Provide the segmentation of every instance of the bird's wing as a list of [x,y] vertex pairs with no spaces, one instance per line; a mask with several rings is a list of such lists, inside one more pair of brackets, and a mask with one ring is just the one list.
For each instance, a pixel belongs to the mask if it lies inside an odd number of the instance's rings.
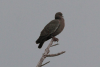
[[60,25],[60,21],[58,20],[53,20],[47,24],[41,32],[40,36],[45,36],[49,35],[53,33],[57,30]]

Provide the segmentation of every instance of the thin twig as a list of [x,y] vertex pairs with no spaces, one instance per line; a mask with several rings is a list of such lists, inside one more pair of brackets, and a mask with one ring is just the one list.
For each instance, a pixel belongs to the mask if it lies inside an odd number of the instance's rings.
[[49,61],[44,64],[40,66],[43,66],[49,63],[51,61]]
[[51,47],[58,45],[60,44],[53,44],[55,45],[51,45]]
[[60,55],[66,52],[64,51],[61,52],[56,54],[52,54],[44,55],[47,57],[52,57]]

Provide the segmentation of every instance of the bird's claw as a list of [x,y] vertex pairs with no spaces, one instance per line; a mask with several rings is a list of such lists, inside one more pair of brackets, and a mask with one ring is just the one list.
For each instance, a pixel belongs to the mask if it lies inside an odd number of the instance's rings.
[[58,43],[59,39],[54,37],[53,37],[53,41],[57,41]]

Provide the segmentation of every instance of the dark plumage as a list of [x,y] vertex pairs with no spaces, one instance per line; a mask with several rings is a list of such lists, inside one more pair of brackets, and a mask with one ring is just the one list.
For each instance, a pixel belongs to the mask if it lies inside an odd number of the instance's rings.
[[61,12],[57,12],[55,15],[55,19],[48,23],[41,32],[41,33],[39,37],[36,41],[36,44],[39,44],[38,48],[41,48],[42,47],[44,42],[57,35],[60,33],[61,33],[61,32],[63,29],[65,25],[64,22],[63,16]]

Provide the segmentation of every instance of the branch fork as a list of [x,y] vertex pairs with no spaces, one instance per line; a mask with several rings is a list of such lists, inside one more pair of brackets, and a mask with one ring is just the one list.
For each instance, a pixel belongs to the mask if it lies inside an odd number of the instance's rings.
[[[46,57],[51,57],[58,56],[66,52],[64,51],[54,54],[49,54],[50,51],[49,48],[55,46],[59,44],[52,45],[54,40],[54,38],[52,38],[48,46],[45,50],[41,58],[36,67],[40,67],[45,65],[49,63],[51,61],[49,61],[44,64],[42,64],[42,63]],[[59,40],[57,39],[56,37],[57,41]]]

